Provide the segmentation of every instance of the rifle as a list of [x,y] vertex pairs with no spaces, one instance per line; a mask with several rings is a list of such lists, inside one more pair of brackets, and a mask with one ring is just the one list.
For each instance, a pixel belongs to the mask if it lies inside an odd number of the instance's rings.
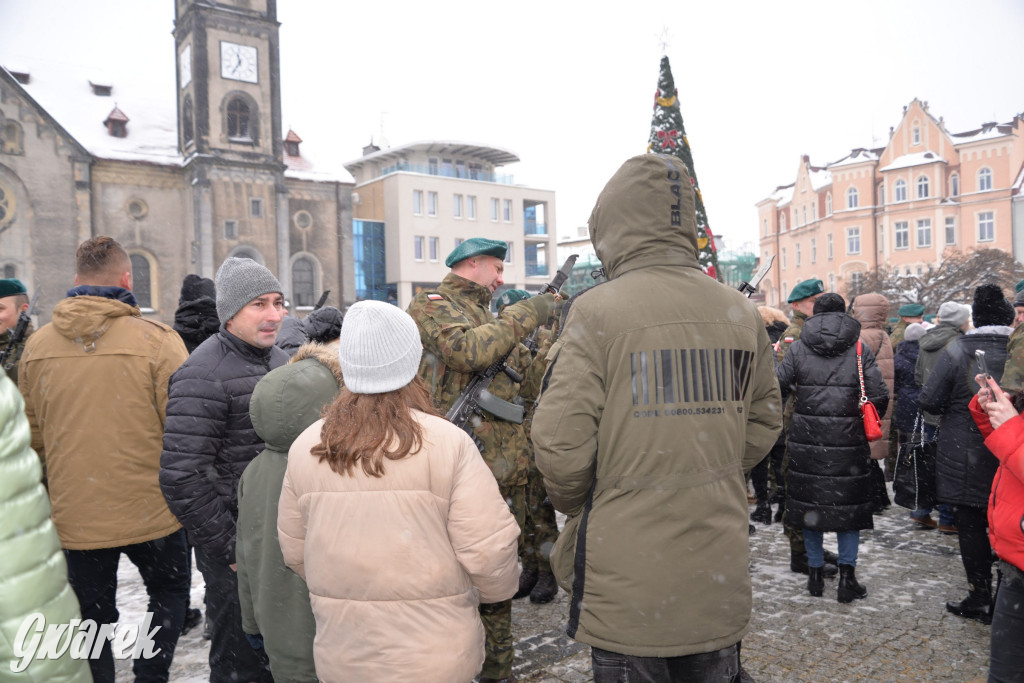
[[24,338],[28,327],[31,323],[31,315],[33,314],[41,288],[36,290],[27,310],[20,312],[17,323],[12,334],[8,344],[0,354],[0,367],[3,367],[5,372],[9,372],[13,366],[13,360],[8,364],[8,359],[16,347]]
[[[482,416],[483,410],[504,421],[522,424],[525,412],[523,406],[500,399],[489,392],[488,388],[498,373],[505,373],[514,383],[521,383],[524,379],[517,371],[506,364],[516,347],[515,343],[504,356],[480,372],[475,373],[453,404],[445,416],[448,421],[467,432],[482,453],[484,449],[483,443],[474,432],[471,421],[474,416]],[[553,280],[542,289],[541,293],[557,293],[568,277],[578,255],[571,255],[556,274]],[[544,321],[538,321],[538,326]]]
[[[570,255],[557,272],[555,277],[552,282],[545,286],[540,293],[543,294],[547,293],[558,294],[561,287],[570,275],[575,263],[578,258],[577,254]],[[531,356],[536,356],[538,350],[537,335],[541,325],[539,324],[522,343],[530,350]]]
[[331,291],[332,290],[325,290],[312,310],[314,311],[318,310],[323,307]]
[[740,284],[738,288],[740,292],[745,294],[748,298],[756,292],[757,288],[769,271],[773,263],[775,256],[773,254],[768,257],[766,261],[751,278],[749,282],[745,281]]

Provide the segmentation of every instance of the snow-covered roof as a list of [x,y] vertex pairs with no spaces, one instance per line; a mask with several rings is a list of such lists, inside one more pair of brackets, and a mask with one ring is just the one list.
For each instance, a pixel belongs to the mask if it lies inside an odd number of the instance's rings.
[[1011,134],[1012,130],[1012,124],[1004,124],[988,123],[983,125],[980,129],[952,135],[953,140],[955,145],[983,141],[1005,136]]
[[809,177],[813,191],[818,191],[832,184],[832,175],[830,171],[826,169],[814,168],[809,172]]
[[447,140],[438,140],[434,141],[418,141],[395,147],[379,150],[356,159],[344,163],[346,169],[357,168],[367,161],[385,162],[402,160],[412,153],[434,154],[439,155],[447,154],[466,158],[477,159],[498,166],[502,166],[520,161],[519,157],[513,152],[502,148],[476,143]]
[[878,160],[879,156],[875,151],[862,148],[852,149],[850,154],[843,158],[835,162],[828,164],[828,168],[835,168],[843,166],[851,165],[874,161]]
[[780,205],[789,203],[792,199],[794,192],[794,184],[790,184],[790,185],[778,187],[767,199],[771,201],[775,201]]
[[935,163],[948,163],[938,153],[930,151],[909,154],[898,157],[889,164],[878,171],[883,172]]

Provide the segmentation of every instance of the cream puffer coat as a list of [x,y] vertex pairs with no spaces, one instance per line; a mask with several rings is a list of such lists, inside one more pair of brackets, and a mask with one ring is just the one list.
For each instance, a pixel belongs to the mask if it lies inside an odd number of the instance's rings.
[[484,631],[477,609],[480,602],[491,603],[509,599],[518,589],[517,542],[520,530],[498,490],[497,483],[468,434],[441,418],[413,411],[423,428],[425,442],[420,451],[397,461],[385,460],[385,476],[369,477],[357,466],[351,475],[341,476],[309,452],[320,441],[321,419],[305,430],[291,447],[279,505],[278,530],[284,562],[306,580],[316,621],[315,664],[320,681],[405,681],[451,683],[470,680],[480,671],[484,658]]
[[[886,297],[878,293],[866,293],[854,298],[851,314],[861,323],[860,339],[863,345],[869,348],[875,356],[875,360],[890,395],[893,397],[895,373],[894,353],[889,337],[884,328],[889,313],[890,303]],[[889,438],[892,411],[887,411],[881,418],[883,437],[870,444],[873,459],[880,460],[885,458],[889,450]]]

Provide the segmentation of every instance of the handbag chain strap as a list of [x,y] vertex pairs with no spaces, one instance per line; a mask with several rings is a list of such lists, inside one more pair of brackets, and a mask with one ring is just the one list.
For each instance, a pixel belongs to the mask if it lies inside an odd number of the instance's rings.
[[859,404],[862,406],[868,402],[865,389],[862,364],[861,347],[861,343],[858,339],[856,348],[857,350],[857,360],[860,389],[860,399]]

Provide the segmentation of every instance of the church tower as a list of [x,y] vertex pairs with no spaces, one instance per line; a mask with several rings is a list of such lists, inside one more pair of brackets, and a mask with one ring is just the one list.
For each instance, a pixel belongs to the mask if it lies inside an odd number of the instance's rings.
[[289,295],[288,197],[284,181],[279,71],[279,24],[276,17],[276,0],[175,0],[174,31],[177,71],[178,144],[192,189],[194,228],[191,253],[194,271],[212,278],[218,265],[229,256],[247,256],[267,265],[278,276]]

